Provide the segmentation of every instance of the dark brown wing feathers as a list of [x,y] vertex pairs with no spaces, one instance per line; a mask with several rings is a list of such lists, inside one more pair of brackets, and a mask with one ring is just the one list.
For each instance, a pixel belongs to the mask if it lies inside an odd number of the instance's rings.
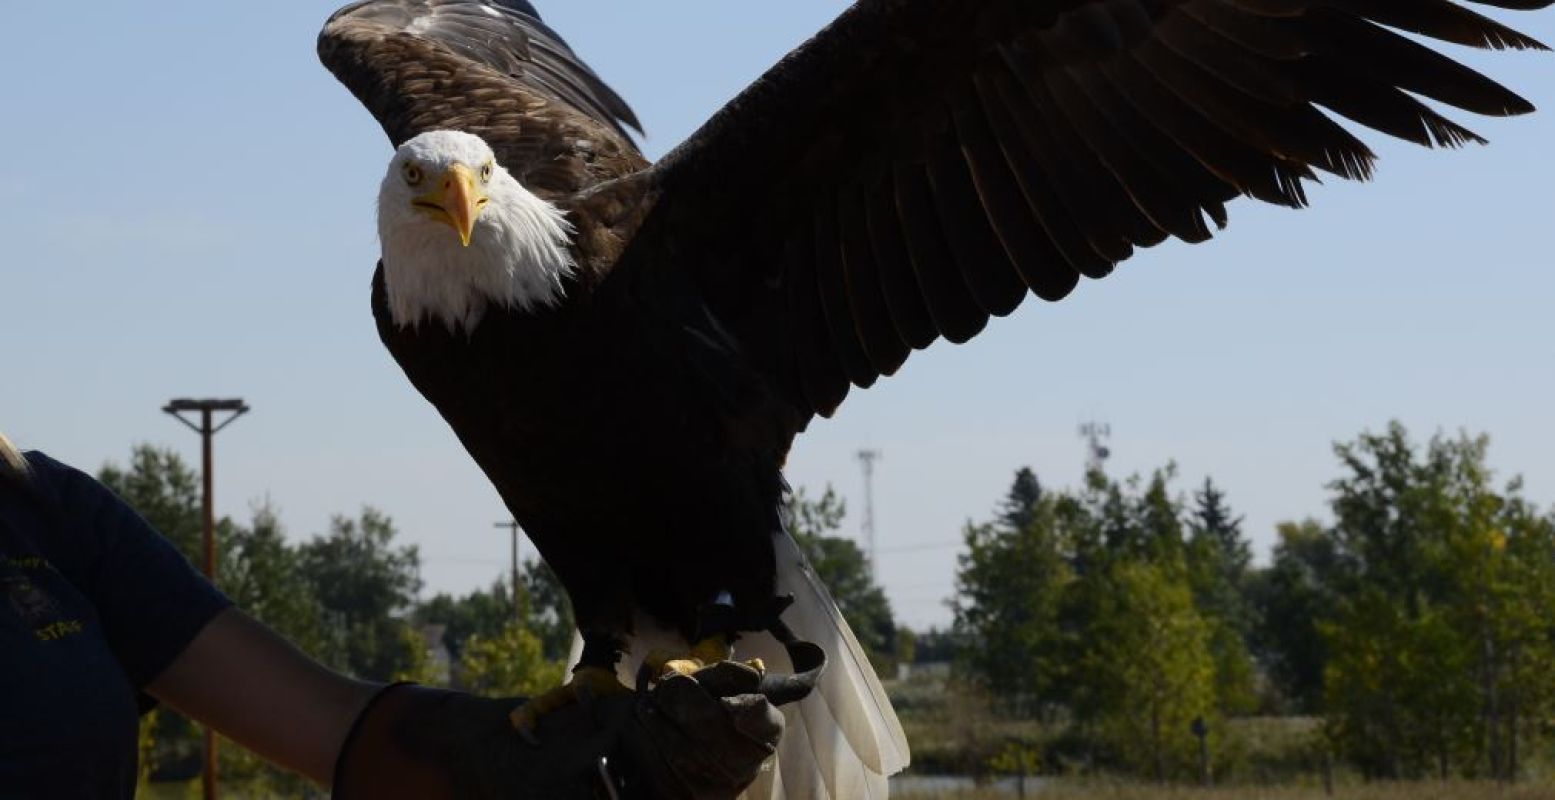
[[[1484,140],[1417,99],[1428,98],[1477,114],[1516,115],[1533,107],[1509,90],[1398,32],[1482,48],[1544,49],[1541,44],[1471,9],[1463,0],[862,0],[816,38],[782,62],[652,170],[658,205],[650,214],[694,220],[706,247],[677,249],[700,275],[710,305],[779,383],[794,375],[789,395],[808,411],[829,415],[853,385],[867,386],[939,337],[962,342],[1017,306],[1028,290],[1053,301],[1073,290],[1081,276],[1102,277],[1136,250],[1174,237],[1201,242],[1227,223],[1226,203],[1241,194],[1293,208],[1307,204],[1303,183],[1320,171],[1358,180],[1371,176],[1376,154],[1330,114],[1423,146],[1455,146]],[[648,226],[628,257],[665,251],[652,237],[690,234],[677,226]],[[1484,0],[1479,4],[1519,10],[1546,9],[1554,0]],[[744,278],[730,276],[729,252],[756,253]]]
[[874,371],[879,375],[888,376],[894,374],[905,361],[911,348],[898,331],[884,294],[884,278],[880,273],[866,217],[866,205],[860,188],[843,194],[838,204],[838,217],[846,295],[859,340]]
[[956,343],[965,342],[980,332],[986,324],[986,313],[980,310],[965,281],[950,249],[934,198],[934,190],[925,164],[908,162],[898,164],[894,177],[896,206],[910,262],[934,324],[942,336]]
[[[1483,48],[1543,49],[1543,45],[1452,0],[863,0],[758,81],[660,164],[649,170],[624,130],[638,124],[628,108],[542,21],[526,0],[370,0],[344,8],[328,21],[318,43],[322,60],[369,107],[396,144],[424,130],[455,127],[482,135],[522,182],[573,210],[580,251],[596,277],[632,263],[691,270],[708,306],[742,344],[743,352],[804,413],[830,414],[853,385],[868,386],[940,337],[962,343],[1017,307],[1028,291],[1053,301],[1169,236],[1197,243],[1228,223],[1226,204],[1240,194],[1292,208],[1307,204],[1304,183],[1321,171],[1351,179],[1371,177],[1376,154],[1330,114],[1423,146],[1455,146],[1484,140],[1421,101],[1422,97],[1486,116],[1526,113],[1532,104],[1496,83],[1401,33]],[[1478,0],[1478,4],[1518,10],[1546,9],[1554,0]]]
[[436,129],[456,129],[475,133],[490,143],[505,167],[536,193],[552,198],[573,194],[606,180],[625,176],[646,166],[624,129],[639,126],[629,107],[587,67],[523,0],[369,0],[345,7],[330,18],[318,38],[320,60],[367,106],[396,146],[419,133]]
[[[913,349],[925,349],[938,338],[939,334],[913,270],[901,227],[893,178],[886,174],[854,194],[864,205],[865,222],[879,277],[879,284],[897,339]],[[879,335],[888,336],[892,331],[881,331]]]

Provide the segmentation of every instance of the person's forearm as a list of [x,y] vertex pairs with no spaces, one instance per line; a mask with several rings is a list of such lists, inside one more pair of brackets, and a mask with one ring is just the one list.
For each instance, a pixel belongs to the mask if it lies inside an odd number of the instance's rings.
[[350,726],[379,686],[352,680],[321,666],[284,639],[235,608],[227,610],[211,621],[179,656],[147,688],[148,693],[181,712],[207,724],[265,758],[300,773],[325,786],[330,783],[335,762]]

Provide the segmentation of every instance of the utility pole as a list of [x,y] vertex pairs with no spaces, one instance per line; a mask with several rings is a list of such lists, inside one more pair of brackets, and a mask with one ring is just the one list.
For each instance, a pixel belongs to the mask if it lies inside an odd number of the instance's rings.
[[869,449],[861,449],[856,455],[861,464],[864,476],[865,492],[865,506],[861,529],[865,539],[871,578],[876,580],[877,547],[874,509],[873,482],[874,465],[883,456],[879,450]]
[[[202,439],[202,492],[204,571],[207,578],[214,584],[216,580],[216,558],[213,495],[213,436],[251,408],[240,399],[199,399],[179,398],[171,401],[161,410],[171,415],[200,435]],[[205,731],[205,768],[202,776],[203,798],[213,800],[217,797],[217,744],[214,729],[207,725]],[[200,412],[198,424],[184,417],[182,412]],[[224,412],[230,414],[219,424],[213,424],[213,414]]]
[[525,610],[521,598],[521,592],[519,572],[519,546],[520,524],[515,520],[495,523],[494,527],[509,529],[511,537],[511,589],[515,612],[515,623],[522,628],[525,620]]
[[1088,422],[1079,426],[1079,434],[1087,443],[1088,448],[1087,461],[1087,474],[1101,472],[1105,462],[1111,455],[1110,449],[1106,444],[1111,435],[1110,423]]

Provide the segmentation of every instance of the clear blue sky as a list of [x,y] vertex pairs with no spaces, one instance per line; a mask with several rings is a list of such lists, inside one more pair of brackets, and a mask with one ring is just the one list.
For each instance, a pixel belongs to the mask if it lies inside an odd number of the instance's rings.
[[[491,581],[507,563],[502,506],[433,410],[412,390],[374,337],[367,287],[376,256],[373,203],[389,148],[376,124],[314,60],[314,34],[336,2],[237,3],[93,2],[9,7],[0,88],[0,425],[21,441],[92,470],[141,441],[172,445],[197,460],[197,437],[157,411],[173,395],[243,395],[255,409],[218,438],[218,511],[239,516],[267,495],[297,538],[325,529],[329,515],[371,504],[388,511],[423,552],[428,590],[464,590]],[[1262,554],[1277,521],[1326,513],[1323,485],[1336,474],[1330,443],[1399,417],[1419,435],[1461,428],[1493,435],[1492,462],[1506,475],[1525,474],[1530,497],[1555,503],[1555,271],[1552,267],[1555,113],[1514,120],[1468,120],[1493,146],[1439,154],[1377,139],[1383,162],[1376,184],[1317,188],[1315,209],[1298,213],[1237,203],[1231,229],[1209,246],[1161,246],[1055,307],[1034,300],[965,347],[938,345],[800,439],[789,474],[796,485],[836,484],[859,519],[863,483],[853,453],[865,445],[885,451],[875,479],[881,547],[882,579],[900,615],[912,625],[944,624],[961,524],[988,515],[1018,465],[1031,464],[1049,486],[1075,485],[1085,456],[1075,425],[1093,417],[1113,424],[1114,473],[1142,471],[1176,458],[1184,492],[1210,474],[1225,487]],[[730,3],[725,0],[661,3],[540,0],[549,21],[633,104],[647,127],[649,155],[663,154],[762,70],[840,11],[842,2]],[[1468,60],[1555,112],[1555,55],[1469,53]],[[1530,34],[1555,42],[1555,12],[1519,19]]]

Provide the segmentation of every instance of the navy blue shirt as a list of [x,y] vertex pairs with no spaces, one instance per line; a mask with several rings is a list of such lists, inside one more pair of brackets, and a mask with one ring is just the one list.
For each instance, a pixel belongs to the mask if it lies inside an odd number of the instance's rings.
[[139,690],[153,680],[215,615],[230,604],[176,549],[115,495],[92,478],[37,452],[26,455],[33,472],[25,483],[0,476],[0,798],[130,798],[135,792]]

